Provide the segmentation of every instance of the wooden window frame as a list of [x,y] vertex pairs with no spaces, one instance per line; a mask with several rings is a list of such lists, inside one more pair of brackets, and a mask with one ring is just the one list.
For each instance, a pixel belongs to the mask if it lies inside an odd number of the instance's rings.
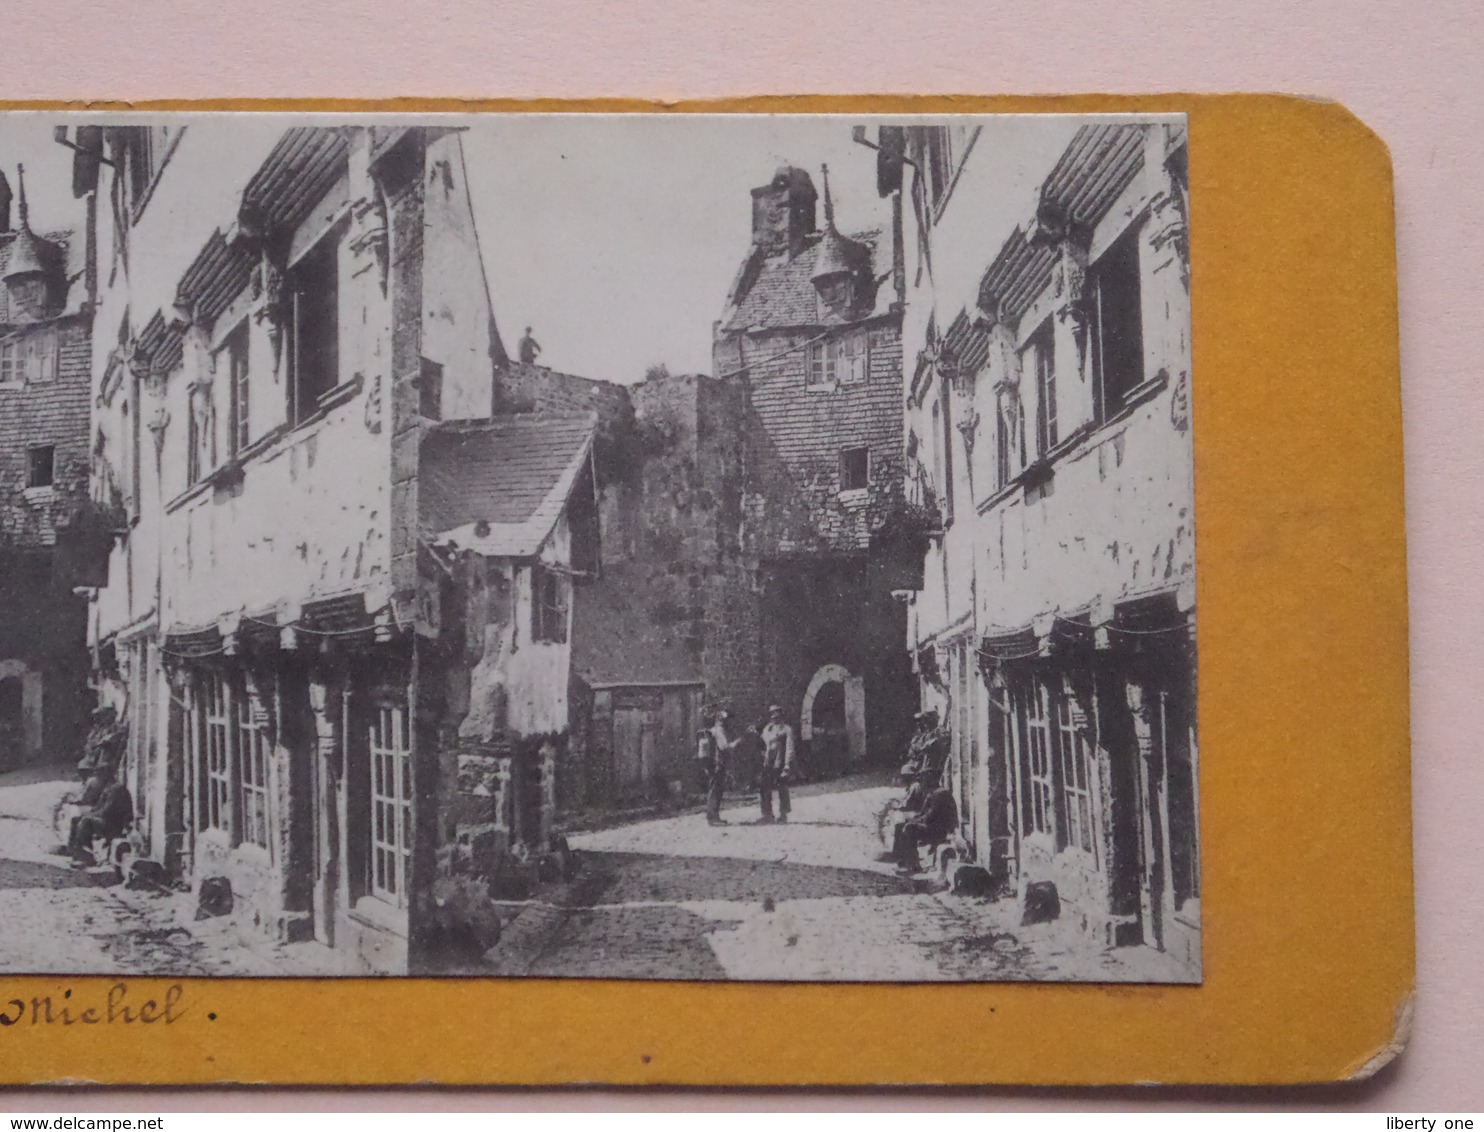
[[[1139,242],[1139,225],[1132,224],[1109,244],[1097,261],[1089,265],[1087,283],[1092,301],[1092,325],[1089,336],[1092,359],[1095,422],[1100,424],[1112,419],[1128,406],[1132,396],[1145,382],[1143,362],[1147,354],[1142,325],[1144,293]],[[1131,283],[1136,293],[1130,309],[1126,306],[1122,313],[1130,319],[1128,328],[1120,320],[1119,327],[1134,331],[1130,353],[1137,353],[1139,364],[1121,375],[1116,389],[1110,389],[1107,355],[1110,332],[1107,295],[1109,291]],[[1115,264],[1125,269],[1115,275]]]
[[[290,300],[290,313],[288,329],[288,379],[285,383],[288,424],[291,429],[304,424],[316,417],[325,398],[339,387],[340,349],[341,335],[339,301],[342,282],[339,255],[345,225],[343,221],[333,225],[289,267],[285,281]],[[329,358],[319,358],[314,365],[325,369],[306,369],[305,344],[309,305],[304,298],[312,291],[332,290],[334,295],[328,303],[322,295],[320,313],[331,317],[330,328],[319,327],[315,337],[332,347]],[[312,387],[305,388],[306,377],[312,373],[317,380]],[[332,280],[332,288],[325,282]]]
[[24,366],[20,352],[18,339],[0,340],[0,385],[24,382]]
[[234,733],[236,737],[241,844],[254,845],[272,854],[272,794],[270,785],[271,775],[272,747],[264,708],[259,695],[242,687],[239,691],[234,708]]
[[531,639],[533,643],[561,644],[567,641],[567,610],[569,603],[566,577],[560,572],[537,562],[531,568]]
[[[26,485],[28,490],[54,488],[56,480],[56,446],[51,444],[27,446]],[[44,456],[44,475],[41,474],[43,466],[38,459]]]
[[196,732],[200,737],[200,763],[202,774],[202,811],[196,832],[218,831],[230,838],[234,830],[232,790],[233,772],[233,720],[230,682],[222,673],[206,672],[198,680],[195,692],[198,721]]
[[1061,440],[1058,415],[1055,346],[1055,336],[1051,318],[1047,317],[1029,336],[1021,352],[1023,372],[1028,362],[1036,397],[1036,436],[1037,456],[1046,458]]
[[806,352],[806,387],[813,389],[831,388],[836,384],[837,366],[837,356],[830,348],[832,344],[828,339],[810,342]]
[[227,449],[230,457],[235,458],[251,445],[250,352],[250,336],[248,319],[244,318],[226,334],[216,352],[216,357],[226,361],[226,390],[228,402],[228,426]]
[[[871,480],[871,459],[869,446],[859,445],[839,450],[839,490],[843,492],[868,490]],[[849,470],[848,458],[858,453],[861,454],[863,462],[860,483],[851,482],[847,474]]]
[[412,845],[411,720],[406,699],[381,698],[371,705],[372,716],[367,729],[369,762],[369,820],[367,835],[369,842],[367,894],[397,908],[407,907]]
[[1064,820],[1062,847],[1078,849],[1089,854],[1096,868],[1098,859],[1095,796],[1096,775],[1084,717],[1070,688],[1062,688],[1059,695],[1052,688],[1057,736],[1057,755]]
[[187,412],[187,487],[195,486],[203,477],[203,469],[201,457],[201,432],[200,425],[195,409],[194,396],[188,393]]
[[1044,678],[1032,677],[1021,697],[1021,710],[1026,741],[1026,778],[1027,788],[1026,835],[1045,835],[1054,839],[1057,833],[1054,768],[1055,728],[1051,705],[1051,690]]
[[952,398],[947,379],[940,377],[939,392],[937,403],[941,408],[941,435],[938,439],[942,453],[941,482],[942,501],[945,523],[951,525],[955,514],[955,478],[952,409]]
[[865,384],[869,379],[870,365],[870,355],[869,334],[863,330],[844,335],[829,344],[834,347],[836,355],[834,370],[840,384],[845,385]]

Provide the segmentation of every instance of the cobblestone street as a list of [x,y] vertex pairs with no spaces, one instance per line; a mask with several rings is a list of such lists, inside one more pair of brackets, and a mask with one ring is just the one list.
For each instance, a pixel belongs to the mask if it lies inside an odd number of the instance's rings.
[[[544,889],[531,901],[501,904],[502,938],[486,957],[484,971],[496,976],[776,980],[919,981],[1095,980],[1112,982],[1193,981],[1170,957],[1142,947],[1103,951],[1061,923],[1019,927],[1015,902],[952,896],[935,874],[904,876],[883,859],[874,817],[895,789],[848,780],[800,792],[786,825],[756,825],[756,804],[725,809],[726,826],[710,827],[701,813],[645,820],[571,837],[582,866],[574,882]],[[109,867],[79,869],[59,853],[52,814],[73,783],[61,771],[32,770],[0,778],[0,972],[42,974],[296,976],[356,974],[344,956],[315,942],[280,945],[244,929],[229,916],[197,922],[187,891],[128,889]]]
[[582,876],[565,890],[521,905],[506,905],[507,930],[489,957],[496,971],[509,975],[696,979],[896,981],[979,980],[1191,981],[1193,977],[1165,955],[1143,948],[1103,951],[1059,922],[1020,928],[1015,903],[948,895],[935,875],[902,876],[882,857],[874,816],[895,791],[892,787],[846,785],[798,796],[788,825],[757,825],[755,807],[724,810],[728,826],[711,828],[701,814],[664,818],[572,837],[572,846],[582,854]]
[[53,817],[60,800],[76,786],[68,768],[34,767],[0,777],[0,973],[25,974],[195,976],[283,976],[336,974],[344,962],[331,950],[312,943],[277,946],[266,940],[249,942],[229,916],[197,922],[189,893],[173,890],[132,890],[124,887],[116,870],[104,867],[81,869],[60,853]]

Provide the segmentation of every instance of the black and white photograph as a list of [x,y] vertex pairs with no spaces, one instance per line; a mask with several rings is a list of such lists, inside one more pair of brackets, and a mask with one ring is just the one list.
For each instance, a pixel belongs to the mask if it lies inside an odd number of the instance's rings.
[[1202,980],[1188,148],[1184,115],[439,114],[0,112],[0,974],[268,977],[417,976],[779,982],[1199,984]]

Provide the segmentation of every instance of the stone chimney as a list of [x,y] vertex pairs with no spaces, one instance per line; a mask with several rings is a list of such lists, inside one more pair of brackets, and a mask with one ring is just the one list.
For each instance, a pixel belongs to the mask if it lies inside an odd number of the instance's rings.
[[804,248],[807,237],[816,231],[816,210],[817,194],[812,180],[806,171],[790,166],[778,168],[771,182],[752,190],[752,223],[754,244],[770,257],[784,255],[793,258]]
[[0,233],[10,232],[11,224],[11,206],[13,195],[9,182],[4,172],[0,170]]

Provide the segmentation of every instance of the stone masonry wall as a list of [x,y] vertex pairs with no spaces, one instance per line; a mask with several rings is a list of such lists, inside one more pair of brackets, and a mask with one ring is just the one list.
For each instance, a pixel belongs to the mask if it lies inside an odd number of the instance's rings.
[[[869,325],[869,378],[861,383],[814,389],[807,386],[808,342],[820,336],[817,329],[753,335],[740,342],[734,337],[719,339],[714,350],[716,370],[723,373],[745,369],[736,380],[747,390],[744,548],[749,557],[762,558],[798,553],[864,550],[891,499],[900,493],[903,464],[903,415],[901,405],[901,330],[899,317],[887,317]],[[865,497],[840,495],[840,460],[842,449],[868,446],[870,487]]]

